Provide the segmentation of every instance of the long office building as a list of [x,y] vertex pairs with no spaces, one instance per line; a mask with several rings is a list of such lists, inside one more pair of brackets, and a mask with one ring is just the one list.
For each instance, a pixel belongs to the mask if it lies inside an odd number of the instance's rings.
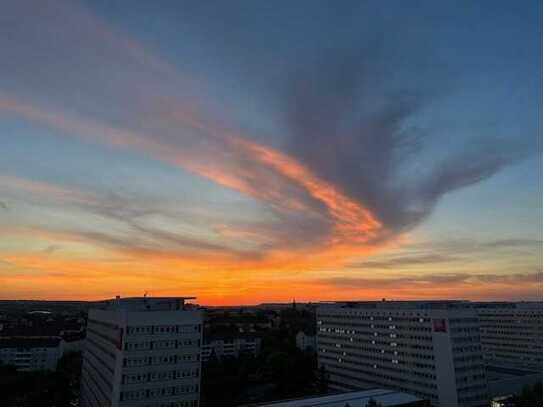
[[489,365],[528,367],[543,370],[543,303],[529,302],[514,303],[510,302],[502,302],[498,303],[476,303],[481,325],[481,339],[485,360]]
[[380,301],[376,302],[350,302],[322,303],[317,310],[317,346],[319,365],[323,366],[328,375],[330,387],[335,390],[345,391],[380,387],[411,393],[429,401],[434,407],[476,407],[488,405],[487,383],[479,333],[479,320],[476,310],[470,303],[461,301]]
[[189,307],[184,301],[189,298],[144,298],[113,299],[99,304],[99,309],[90,309],[88,317],[87,332],[83,363],[81,397],[81,407],[199,407],[201,364],[202,322],[201,311]]

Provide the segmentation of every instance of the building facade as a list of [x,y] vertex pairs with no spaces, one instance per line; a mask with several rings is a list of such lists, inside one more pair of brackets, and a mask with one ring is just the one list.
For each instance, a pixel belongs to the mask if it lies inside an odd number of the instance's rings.
[[429,400],[432,406],[447,407],[475,407],[488,405],[487,383],[479,333],[479,321],[476,311],[469,303],[458,301],[382,301],[375,302],[324,303],[317,308],[317,346],[319,365],[324,366],[329,378],[329,387],[338,390],[350,390],[382,387],[407,392]]
[[296,338],[296,347],[303,351],[312,351],[312,352],[316,351],[316,335],[312,335],[308,334],[301,330],[297,333]]
[[212,355],[218,359],[229,358],[237,358],[244,354],[256,357],[260,353],[261,347],[261,338],[255,335],[249,334],[241,334],[237,335],[230,335],[224,336],[212,335],[204,337],[204,343],[202,349],[202,362],[208,362],[212,356]]
[[480,303],[476,304],[481,326],[481,339],[485,360],[489,364],[543,369],[543,303]]
[[201,311],[188,307],[184,302],[185,298],[119,298],[99,304],[101,309],[93,309],[89,311],[85,349],[83,355],[81,402],[83,407],[196,407],[199,403],[201,367],[202,318]]
[[21,371],[54,370],[56,369],[58,361],[62,355],[62,350],[60,345],[61,341],[61,337],[2,337],[0,340],[0,362],[5,365],[12,365]]

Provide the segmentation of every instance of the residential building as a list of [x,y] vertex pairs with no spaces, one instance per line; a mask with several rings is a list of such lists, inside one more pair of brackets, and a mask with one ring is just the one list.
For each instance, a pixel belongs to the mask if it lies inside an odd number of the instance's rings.
[[524,368],[523,369],[500,366],[487,365],[486,368],[489,392],[489,396],[492,398],[498,398],[520,393],[526,386],[533,386],[538,383],[543,383],[543,370],[531,370]]
[[296,347],[304,351],[316,351],[316,335],[312,335],[307,333],[302,330],[297,333],[296,338]]
[[157,298],[138,297],[105,301],[100,304],[101,309],[93,309],[89,311],[83,363],[81,401],[83,407],[197,407],[199,403],[201,364],[202,316],[200,311],[184,302],[190,297],[180,298],[161,297]]
[[330,388],[338,390],[350,390],[382,387],[410,393],[429,400],[432,406],[447,407],[471,407],[488,405],[487,383],[484,362],[482,356],[477,312],[468,302],[458,301],[381,301],[367,302],[322,303],[317,309],[317,344],[319,365],[324,367],[328,374]]
[[481,326],[481,340],[485,362],[493,365],[531,368],[543,370],[543,303],[530,302],[512,303],[476,303]]
[[409,394],[391,390],[379,389],[372,389],[373,390],[347,392],[338,394],[319,396],[313,396],[296,399],[285,400],[268,403],[261,403],[249,405],[256,407],[343,407],[347,406],[352,407],[364,407],[371,405],[371,401],[382,407],[424,407],[428,405],[426,401],[418,397]]
[[256,357],[260,353],[261,347],[261,338],[254,334],[237,333],[227,334],[212,333],[208,334],[204,334],[204,343],[202,349],[202,362],[208,362],[212,356],[216,357],[217,359],[230,358],[237,358],[244,354]]
[[36,337],[0,337],[0,362],[5,365],[12,365],[21,371],[54,370],[56,369],[58,361],[62,355],[62,351],[60,345],[61,337]]

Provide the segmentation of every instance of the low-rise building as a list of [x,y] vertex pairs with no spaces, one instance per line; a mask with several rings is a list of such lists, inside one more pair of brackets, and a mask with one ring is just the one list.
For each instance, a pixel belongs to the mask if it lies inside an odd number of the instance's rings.
[[296,336],[296,347],[304,351],[316,351],[316,335],[314,334],[312,335],[307,333],[303,331],[299,331]]
[[62,350],[60,345],[61,341],[61,337],[0,337],[0,362],[5,365],[14,365],[18,370],[25,371],[48,370],[55,370],[57,366],[58,361],[62,355]]
[[261,338],[255,334],[237,333],[224,334],[204,334],[204,342],[202,348],[202,362],[208,362],[213,356],[220,360],[226,358],[237,358],[243,355],[250,355],[255,357],[260,353],[261,347]]

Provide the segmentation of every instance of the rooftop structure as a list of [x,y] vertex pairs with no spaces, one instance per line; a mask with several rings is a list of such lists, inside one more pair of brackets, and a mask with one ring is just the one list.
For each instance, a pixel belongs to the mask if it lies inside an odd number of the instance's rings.
[[329,395],[308,397],[274,402],[270,403],[253,404],[254,407],[343,407],[347,406],[354,407],[366,407],[371,400],[376,402],[383,407],[422,407],[428,405],[426,401],[418,397],[409,394],[391,390],[379,389],[374,389],[363,391],[356,391]]

